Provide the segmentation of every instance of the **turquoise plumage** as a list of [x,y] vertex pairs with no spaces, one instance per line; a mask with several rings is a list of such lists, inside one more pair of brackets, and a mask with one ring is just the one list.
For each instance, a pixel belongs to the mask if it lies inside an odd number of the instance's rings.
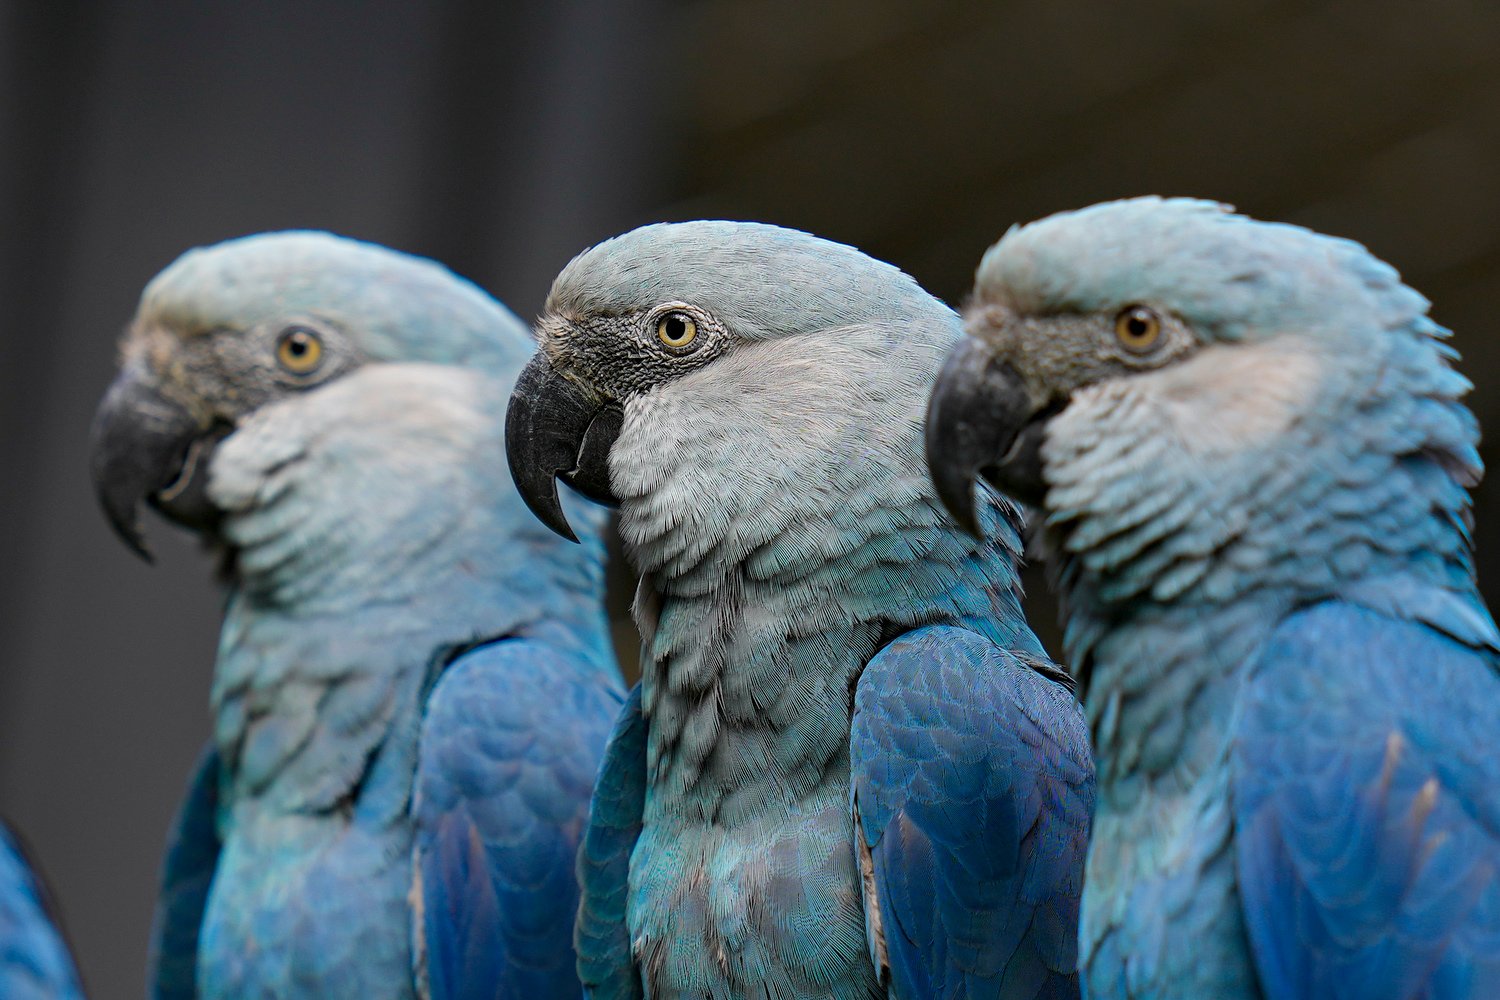
[[573,863],[599,758],[623,696],[602,610],[602,511],[574,503],[583,546],[565,545],[527,515],[500,461],[504,400],[534,345],[517,319],[482,292],[430,262],[320,233],[255,236],[188,253],[149,284],[124,346],[122,370],[95,419],[94,473],[106,511],[131,543],[142,545],[134,507],[142,497],[222,550],[228,599],[212,691],[214,733],[170,842],[154,939],[151,988],[155,996],[574,997],[579,992],[570,937],[578,890]]
[[1488,748],[1500,734],[1500,637],[1474,583],[1468,489],[1480,479],[1476,421],[1460,401],[1468,388],[1424,299],[1360,246],[1291,226],[1256,222],[1206,202],[1142,198],[1063,214],[1012,231],[984,256],[968,321],[972,338],[950,358],[933,396],[927,447],[937,486],[962,518],[976,473],[1042,508],[1041,542],[1064,601],[1067,654],[1084,676],[1101,781],[1080,931],[1087,994],[1095,998],[1476,998],[1500,996],[1500,770]]
[[538,327],[542,348],[517,384],[506,435],[516,481],[541,518],[566,533],[553,477],[618,503],[625,552],[643,575],[634,610],[644,641],[643,679],[607,751],[580,865],[585,888],[578,935],[581,974],[593,997],[1075,997],[1075,924],[1093,783],[1080,711],[1019,608],[1017,510],[994,498],[983,506],[990,539],[969,538],[945,517],[919,465],[921,409],[939,360],[960,334],[956,316],[899,271],[848,248],[775,226],[700,221],[641,228],[581,254],[558,276]]

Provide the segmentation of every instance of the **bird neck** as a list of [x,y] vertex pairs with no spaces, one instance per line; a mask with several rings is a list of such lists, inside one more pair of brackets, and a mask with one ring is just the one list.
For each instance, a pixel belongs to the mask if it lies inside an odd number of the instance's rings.
[[[966,625],[1012,648],[1042,653],[1019,611],[1017,515],[1011,506],[992,499],[984,508],[993,536],[983,543],[962,533],[942,512],[919,456],[922,412],[944,344],[911,344],[890,331],[854,331],[816,345],[816,362],[788,345],[764,344],[720,358],[713,365],[745,365],[713,374],[724,392],[714,397],[705,387],[668,388],[627,404],[624,425],[612,452],[612,482],[621,497],[620,537],[643,578],[634,611],[645,643],[641,702],[649,724],[648,771],[653,787],[649,820],[728,823],[785,808],[811,794],[839,795],[848,789],[848,727],[854,687],[865,664],[884,642],[917,625],[936,623]],[[816,387],[807,386],[808,370],[830,372]],[[685,430],[664,449],[662,437]]]
[[357,397],[373,408],[311,429],[309,414],[288,412],[303,432],[288,457],[256,441],[254,431],[288,431],[269,424],[235,432],[215,457],[215,488],[229,510],[224,533],[238,547],[212,691],[217,744],[233,775],[237,794],[270,802],[278,810],[317,812],[335,808],[390,761],[393,780],[380,786],[393,808],[404,809],[423,702],[437,674],[458,652],[506,636],[530,635],[557,642],[584,675],[608,676],[612,661],[603,601],[602,513],[595,508],[575,511],[581,546],[559,539],[525,510],[505,471],[501,435],[504,388],[473,372],[406,376],[383,388],[390,393],[412,390],[414,399]]

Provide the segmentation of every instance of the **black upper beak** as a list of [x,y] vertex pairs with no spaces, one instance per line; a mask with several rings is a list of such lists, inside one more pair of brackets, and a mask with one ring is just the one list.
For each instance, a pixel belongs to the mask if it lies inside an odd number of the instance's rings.
[[149,562],[151,558],[139,516],[139,503],[170,487],[183,486],[185,465],[202,465],[189,459],[194,447],[208,428],[181,404],[164,395],[142,363],[129,362],[108,389],[92,421],[89,465],[97,496],[107,518],[123,542]]
[[980,475],[1002,491],[1022,503],[1040,505],[1045,493],[1040,451],[1045,420],[1054,411],[1037,409],[1022,378],[1009,363],[997,363],[983,342],[967,337],[951,354],[939,374],[930,399],[925,429],[926,458],[939,497],[957,522],[972,534],[982,534],[975,512],[974,484]]
[[512,476],[525,503],[543,523],[567,539],[578,541],[568,523],[557,492],[557,477],[596,503],[618,504],[609,486],[608,455],[623,421],[622,409],[605,398],[557,372],[544,352],[539,351],[520,374],[508,407],[505,432],[507,455]]

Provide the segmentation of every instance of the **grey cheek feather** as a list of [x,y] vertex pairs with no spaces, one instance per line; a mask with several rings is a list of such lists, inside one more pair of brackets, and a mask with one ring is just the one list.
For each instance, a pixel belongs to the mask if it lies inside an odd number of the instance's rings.
[[[874,396],[868,388],[890,382],[890,371],[933,370],[941,356],[937,345],[902,344],[903,357],[893,355],[882,330],[856,328],[772,341],[745,342],[719,360],[627,401],[625,423],[611,457],[611,480],[623,503],[621,528],[638,563],[654,570],[671,561],[683,573],[702,556],[726,564],[744,557],[749,549],[788,528],[787,519],[803,502],[820,510],[847,501],[832,485],[863,465],[848,461],[861,448],[874,457],[905,453],[916,464],[914,432],[926,394],[916,384]],[[816,372],[818,391],[807,390]]]
[[506,498],[505,510],[487,509],[483,516],[514,515],[525,525],[502,469],[475,459],[500,446],[495,415],[486,410],[497,386],[470,370],[414,363],[369,366],[316,392],[280,400],[257,411],[220,446],[209,471],[209,496],[226,514],[224,537],[240,550],[241,573],[260,577],[256,584],[306,596],[337,583],[348,590],[401,592],[405,585],[394,568],[425,566],[427,549],[439,550],[481,516],[463,513],[464,493],[497,491]]

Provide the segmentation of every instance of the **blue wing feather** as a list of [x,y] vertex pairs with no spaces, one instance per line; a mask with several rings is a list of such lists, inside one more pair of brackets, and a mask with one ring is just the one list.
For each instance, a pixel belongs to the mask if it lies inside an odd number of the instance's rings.
[[74,964],[52,913],[47,892],[16,838],[4,824],[0,824],[0,996],[10,1000],[80,1000],[83,996]]
[[1238,878],[1249,937],[1265,993],[1278,998],[1500,998],[1500,759],[1493,750],[1500,735],[1500,684],[1493,655],[1426,626],[1346,603],[1328,602],[1292,616],[1280,626],[1255,665],[1242,703],[1233,765]]
[[644,996],[642,981],[632,955],[626,920],[630,858],[642,828],[646,781],[646,728],[641,712],[639,684],[630,693],[616,723],[596,785],[587,828],[578,860],[578,872],[583,894],[575,931],[579,970],[587,995],[598,1000],[639,1000]]
[[197,996],[196,978],[199,934],[221,847],[217,826],[220,769],[217,751],[211,743],[201,754],[171,831],[163,864],[162,883],[152,928],[148,972],[149,995],[158,1000],[191,1000]]
[[579,895],[574,862],[593,782],[620,696],[596,668],[577,662],[575,656],[533,639],[505,639],[471,651],[449,665],[430,696],[423,729],[417,777],[415,866],[421,904],[415,927],[418,959],[433,1000],[503,997],[577,997],[579,990],[571,934]]
[[854,807],[874,960],[888,969],[892,994],[899,999],[1077,997],[1077,923],[1094,789],[1093,766],[1082,712],[1069,691],[989,640],[962,628],[937,626],[918,629],[895,640],[871,660],[857,686],[851,736]]

